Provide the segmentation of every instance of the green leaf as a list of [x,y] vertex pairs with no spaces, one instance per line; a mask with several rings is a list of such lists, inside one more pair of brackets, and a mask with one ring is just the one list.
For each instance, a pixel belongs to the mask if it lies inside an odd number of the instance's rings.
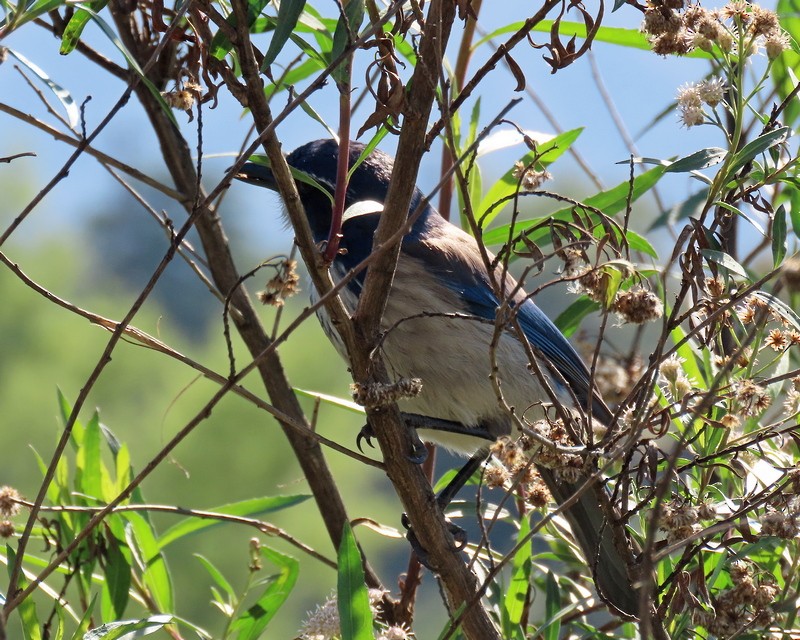
[[546,590],[545,611],[546,619],[551,622],[544,628],[543,640],[558,640],[560,628],[560,616],[557,615],[561,607],[561,602],[560,589],[552,571],[548,571],[546,577]]
[[[582,204],[586,206],[601,210],[605,215],[612,216],[626,208],[630,193],[630,201],[633,202],[653,187],[663,175],[665,170],[665,166],[657,166],[634,178],[632,194],[630,184],[627,180],[608,190],[600,192],[584,200]],[[517,222],[514,226],[514,233],[519,234],[547,222],[552,219],[567,221],[571,221],[573,212],[579,205],[562,209],[547,216]],[[483,240],[487,245],[503,243],[508,241],[510,224],[505,224],[494,228],[484,233]],[[532,242],[549,241],[550,231],[546,224],[543,228],[532,231],[527,235]],[[596,214],[588,214],[591,219],[596,219]]]
[[76,465],[75,486],[77,491],[99,500],[102,498],[101,461],[101,444],[99,422],[99,417],[96,412],[86,426],[83,441],[76,454]]
[[708,260],[715,263],[733,273],[745,278],[749,278],[749,277],[744,267],[728,254],[724,252],[710,249],[702,249],[701,254]]
[[131,583],[131,565],[132,557],[130,551],[125,544],[124,520],[120,517],[115,515],[106,519],[105,523],[110,533],[106,535],[107,544],[106,559],[103,573],[105,577],[103,584],[101,607],[103,614],[103,619],[119,620],[123,617],[129,600],[129,591]]
[[589,314],[599,310],[600,306],[597,302],[593,301],[586,296],[583,296],[570,304],[553,322],[568,339],[578,329],[583,319]]
[[[334,33],[333,44],[331,52],[331,61],[336,60],[352,43],[357,37],[365,15],[365,5],[364,0],[344,0],[344,14],[340,16]],[[332,71],[331,75],[338,84],[349,84],[350,76],[350,62],[346,59]]]
[[231,624],[231,631],[238,633],[237,640],[255,640],[260,637],[263,631],[291,593],[296,583],[299,572],[299,562],[294,558],[287,556],[267,547],[261,546],[260,553],[269,561],[279,567],[279,574],[270,577],[267,581],[268,585],[255,604],[250,607],[238,618]]
[[522,614],[525,608],[530,585],[532,542],[529,536],[530,530],[529,518],[521,518],[517,541],[525,541],[519,548],[512,561],[512,576],[503,603],[509,621],[514,625],[519,625],[522,619]]
[[198,559],[217,585],[225,591],[228,596],[230,602],[236,602],[237,596],[235,591],[230,583],[218,569],[205,557],[199,554],[195,553],[194,556]]
[[[232,48],[232,44],[221,28],[213,37],[209,49],[209,55],[221,61]],[[247,9],[248,29],[252,27],[268,2],[268,0],[249,0],[247,3]],[[232,12],[225,21],[233,28],[237,27],[238,22],[235,15]],[[274,22],[270,17],[266,23],[270,29],[274,26]],[[268,30],[266,26],[265,28],[257,30],[259,32]]]
[[777,267],[782,263],[787,251],[787,232],[786,207],[782,203],[775,212],[773,220],[772,233],[772,244],[773,266]]
[[123,638],[126,640],[132,640],[149,635],[161,629],[172,622],[174,616],[170,615],[159,614],[143,619],[112,622],[104,624],[84,634],[83,640],[119,640]]
[[[41,626],[39,622],[34,598],[28,597],[23,600],[17,608],[21,621],[24,638],[27,640],[42,640]],[[16,552],[9,544],[6,545],[7,563],[7,569],[10,578],[17,557]],[[23,589],[27,587],[28,581],[20,571],[17,587]]]
[[294,386],[293,389],[297,394],[314,399],[318,399],[322,402],[336,406],[361,415],[365,415],[365,408],[356,403],[339,397],[303,389]]
[[275,31],[273,35],[261,66],[262,70],[273,63],[293,32],[306,4],[306,0],[281,0],[278,11]]
[[723,161],[728,152],[725,149],[712,147],[712,148],[703,149],[682,158],[668,165],[665,171],[676,173],[696,171],[719,163]]
[[370,607],[368,593],[364,580],[364,573],[362,565],[362,557],[349,522],[345,522],[338,555],[337,601],[341,626],[342,640],[372,640],[372,615]]
[[97,594],[94,594],[90,603],[83,615],[71,639],[72,640],[81,640],[85,635],[89,628],[97,601]]
[[146,75],[136,60],[128,50],[114,30],[93,9],[89,8],[92,5],[83,5],[80,11],[88,13],[115,47],[118,49],[125,59],[129,67],[139,78],[148,90],[172,123],[177,127],[178,125],[171,108],[168,106],[160,92]]
[[783,142],[793,133],[789,127],[784,126],[770,131],[761,135],[747,144],[737,152],[731,162],[729,169],[731,175],[748,162],[761,153]]
[[628,229],[625,233],[628,244],[631,250],[643,253],[655,259],[658,259],[658,255],[654,247],[644,237],[632,230]]
[[[492,185],[475,210],[478,223],[485,228],[503,209],[501,202],[508,199],[514,195],[518,188],[519,180],[514,176],[515,168],[511,168],[499,180]],[[520,161],[525,167],[537,159],[537,166],[547,167],[567,151],[582,133],[583,128],[578,128],[559,134],[548,141],[538,145],[535,151],[531,151],[522,157]]]
[[[30,71],[46,84],[63,106],[66,112],[69,125],[74,128],[78,126],[79,122],[79,110],[69,91],[68,91],[54,81],[39,67],[21,54],[7,47],[6,51],[15,58]],[[55,5],[61,4],[60,0]]]
[[62,40],[59,52],[62,55],[67,55],[75,49],[86,25],[92,17],[92,12],[97,12],[103,9],[107,4],[109,0],[100,0],[87,4],[91,12],[85,8],[78,8],[69,21],[63,32]]
[[[255,498],[224,505],[210,509],[211,512],[226,515],[252,517],[269,513],[294,506],[308,500],[310,495],[299,495]],[[188,517],[167,530],[159,537],[158,544],[159,548],[163,549],[173,542],[187,535],[223,524],[217,519],[203,519]]]
[[[652,47],[643,33],[637,28],[626,28],[602,26],[597,30],[593,42],[602,42],[630,48],[652,51]],[[558,29],[564,41],[573,36],[583,39],[587,36],[586,24],[567,21],[561,21]],[[526,27],[524,22],[516,22],[500,28],[483,37],[473,45],[473,49],[477,49],[481,45],[501,35],[517,32]],[[532,31],[550,34],[554,24],[554,20],[541,20],[533,27]],[[700,58],[709,59],[712,55],[699,49],[696,49],[682,57],[689,58]]]
[[142,564],[142,572],[144,583],[148,588],[153,599],[160,611],[174,611],[173,589],[170,575],[152,526],[141,514],[134,512],[126,512],[121,514],[123,518],[129,522],[134,545],[139,554]]

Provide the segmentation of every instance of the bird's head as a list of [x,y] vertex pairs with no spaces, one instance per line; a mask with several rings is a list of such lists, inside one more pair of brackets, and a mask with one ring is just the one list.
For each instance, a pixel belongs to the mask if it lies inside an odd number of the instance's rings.
[[[298,176],[296,180],[297,189],[306,212],[315,240],[320,241],[327,237],[330,226],[332,211],[332,197],[335,190],[339,144],[330,138],[306,143],[293,151],[285,158],[290,167],[313,179],[316,184],[311,184]],[[346,209],[360,202],[371,201],[383,204],[389,187],[393,166],[393,157],[374,149],[370,154],[364,157],[350,176],[345,204]],[[235,178],[277,191],[277,186],[271,169],[265,165],[247,162]],[[356,165],[366,146],[356,142],[350,142],[348,167]],[[422,196],[417,190],[412,201],[411,210],[415,208]],[[322,192],[321,188],[327,190],[327,194]]]

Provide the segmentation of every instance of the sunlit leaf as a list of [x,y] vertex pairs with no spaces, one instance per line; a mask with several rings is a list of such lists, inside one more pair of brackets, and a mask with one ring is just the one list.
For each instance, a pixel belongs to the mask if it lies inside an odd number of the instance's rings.
[[251,606],[231,624],[231,631],[238,633],[237,640],[255,640],[260,637],[263,631],[291,593],[296,583],[299,572],[299,564],[297,560],[289,556],[284,555],[268,547],[262,546],[259,551],[263,557],[273,564],[279,567],[279,573],[275,575],[270,575],[267,581],[267,587],[258,598],[255,604]]
[[[631,202],[635,201],[654,186],[662,176],[665,170],[665,166],[657,166],[633,178],[632,194],[630,182],[626,180],[613,188],[596,194],[582,201],[585,206],[598,209],[608,216],[612,216],[626,208],[629,198]],[[572,212],[577,207],[568,207],[548,215],[527,220],[517,221],[514,225],[514,233],[519,234],[530,229],[553,219],[568,221],[572,219]],[[484,232],[483,239],[487,245],[503,243],[508,241],[510,224],[504,224]],[[549,228],[542,228],[528,234],[528,238],[534,242],[549,241],[550,233]],[[595,214],[590,214],[590,218],[595,218]]]
[[527,602],[527,597],[530,587],[531,559],[531,551],[530,524],[528,518],[521,518],[517,541],[524,541],[515,554],[512,563],[512,575],[503,603],[508,619],[513,625],[518,625],[521,621]]
[[772,229],[772,244],[773,266],[777,267],[782,263],[787,251],[787,219],[786,208],[783,204],[778,207],[774,214]]
[[79,109],[69,92],[49,77],[43,70],[20,53],[7,47],[6,51],[26,67],[43,82],[45,83],[64,107],[70,127],[74,128],[78,126],[79,122]]
[[[294,506],[308,500],[310,495],[292,495],[290,496],[283,496],[255,498],[211,508],[208,512],[226,515],[252,517],[269,513]],[[159,548],[163,549],[173,542],[187,535],[222,524],[221,520],[195,518],[189,517],[168,529],[161,535],[158,541]]]
[[724,252],[711,249],[702,249],[701,254],[708,260],[715,263],[729,271],[745,278],[749,277],[744,267],[728,254]]
[[665,172],[671,172],[676,173],[696,171],[702,169],[715,165],[723,161],[729,151],[721,148],[711,147],[712,148],[703,149],[682,158],[672,163],[667,167]]
[[586,296],[582,296],[573,302],[555,319],[554,323],[565,336],[569,338],[579,328],[582,321],[587,315],[600,309],[600,305]]
[[343,528],[343,534],[338,553],[337,601],[340,619],[342,640],[372,640],[372,616],[367,589],[364,580],[364,574],[361,554],[349,523],[345,522]]
[[161,629],[172,622],[173,616],[169,615],[159,614],[143,619],[112,622],[104,624],[87,632],[83,637],[83,640],[134,640],[151,634]]
[[[336,60],[352,43],[357,37],[365,15],[365,7],[364,0],[350,0],[344,4],[344,14],[340,16],[334,35],[331,53],[331,61]],[[335,81],[340,84],[349,82],[349,62],[343,62],[336,67],[331,74]]]
[[165,559],[161,553],[161,548],[151,525],[141,514],[134,512],[124,512],[123,517],[130,523],[134,541],[143,562],[143,579],[150,592],[153,599],[161,611],[173,611],[174,601],[172,582]]
[[282,50],[294,30],[306,4],[306,0],[281,0],[278,11],[275,31],[273,35],[261,66],[262,70],[272,64]]
[[[498,203],[513,196],[519,186],[519,180],[514,174],[516,168],[511,168],[498,180],[491,186],[476,209],[476,218],[482,227],[488,226],[491,222],[502,210],[504,205]],[[532,151],[523,156],[520,161],[524,167],[536,160],[536,168],[549,166],[569,149],[582,132],[583,128],[578,128],[563,133],[537,145],[536,151]]]
[[792,132],[790,128],[784,126],[767,132],[748,143],[737,152],[734,157],[729,168],[731,174],[739,169],[758,155],[775,146],[783,142],[790,136]]
[[[21,601],[17,609],[20,617],[23,634],[25,640],[42,640],[42,629],[39,621],[35,602],[34,598],[28,597]],[[17,557],[16,552],[8,543],[6,546],[6,552],[8,560],[7,566],[9,578],[10,577]],[[17,587],[23,589],[28,586],[28,582],[20,571]]]

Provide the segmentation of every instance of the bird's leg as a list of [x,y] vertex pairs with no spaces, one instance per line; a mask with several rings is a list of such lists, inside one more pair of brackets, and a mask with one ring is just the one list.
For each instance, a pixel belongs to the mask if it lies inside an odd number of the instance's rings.
[[[409,413],[401,413],[401,417],[408,428],[412,430],[412,435],[414,439],[413,449],[408,456],[409,460],[420,465],[427,459],[427,451],[423,443],[417,434],[417,430],[423,429],[461,434],[491,441],[495,439],[486,429],[480,426],[474,427],[468,427],[459,422]],[[371,441],[375,434],[370,424],[366,424],[359,432],[356,443],[359,450],[363,452],[361,444],[364,440],[369,446],[373,446]],[[453,494],[459,489],[456,489]]]
[[[443,512],[459,491],[463,488],[470,478],[489,456],[489,449],[481,449],[472,456],[461,468],[454,477],[438,495],[436,500]],[[428,562],[428,554],[419,542],[411,527],[407,515],[403,513],[401,519],[402,524],[407,531],[406,537],[414,550],[421,564],[430,570],[434,570]],[[463,528],[448,521],[450,533],[453,537],[457,551],[461,551],[467,544],[467,535]]]

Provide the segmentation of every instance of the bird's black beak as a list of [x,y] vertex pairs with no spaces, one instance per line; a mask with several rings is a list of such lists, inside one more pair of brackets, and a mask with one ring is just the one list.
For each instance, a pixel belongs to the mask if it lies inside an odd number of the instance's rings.
[[247,162],[234,177],[238,180],[267,188],[277,192],[277,186],[272,172],[270,168],[264,165],[251,162]]

